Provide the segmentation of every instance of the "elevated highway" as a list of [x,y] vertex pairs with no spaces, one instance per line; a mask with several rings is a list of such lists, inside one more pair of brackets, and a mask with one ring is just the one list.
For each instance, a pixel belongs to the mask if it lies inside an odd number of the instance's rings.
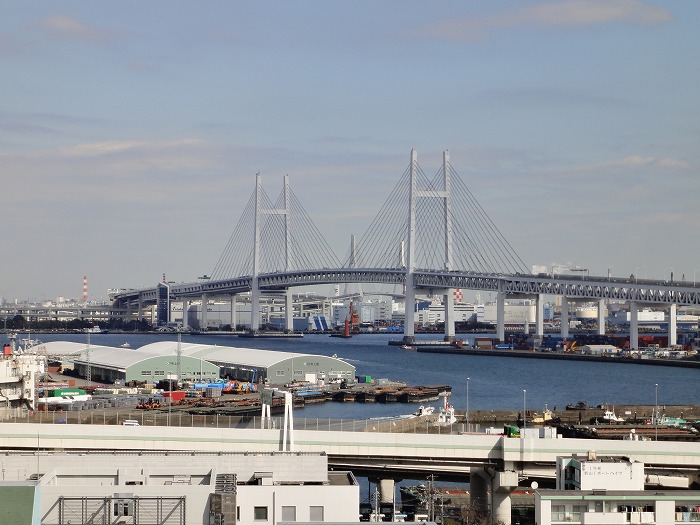
[[[445,305],[445,320],[454,319],[454,303],[451,290],[458,289],[494,292],[497,298],[497,339],[504,340],[505,299],[509,297],[536,299],[536,335],[543,336],[543,296],[562,296],[561,331],[563,338],[568,336],[568,301],[598,302],[598,333],[603,334],[605,327],[605,300],[629,302],[631,315],[630,326],[630,348],[638,349],[638,306],[643,305],[654,305],[669,309],[669,345],[676,345],[676,313],[678,306],[700,306],[700,285],[695,282],[680,282],[607,277],[539,274],[499,274],[417,269],[409,274],[402,268],[344,268],[332,269],[326,268],[317,270],[300,270],[270,273],[222,280],[179,284],[123,292],[113,297],[115,310],[123,313],[138,312],[146,305],[156,305],[159,312],[167,313],[169,301],[200,299],[205,301],[218,296],[234,297],[239,294],[250,292],[254,305],[258,294],[279,295],[284,297],[288,330],[292,326],[290,290],[294,287],[350,283],[366,283],[404,286],[407,291],[406,301],[415,303],[415,294],[442,295],[447,298]],[[409,306],[406,311],[404,339],[409,343],[413,340],[414,309]],[[445,340],[455,340],[454,322],[445,322]]]
[[557,456],[586,455],[592,450],[599,456],[628,456],[645,463],[647,471],[684,474],[695,480],[700,472],[700,448],[697,443],[654,441],[510,438],[498,435],[474,434],[426,434],[316,430],[294,430],[292,438],[285,443],[285,432],[280,429],[234,429],[143,426],[1,423],[0,436],[4,448],[35,450],[95,450],[237,452],[270,452],[288,449],[299,452],[326,452],[332,466],[399,477],[412,473],[422,478],[432,473],[457,478],[467,479],[472,468],[490,467],[498,471],[515,471],[520,479],[552,479]]
[[[641,280],[623,278],[557,275],[514,275],[467,273],[455,271],[416,270],[413,275],[415,288],[430,293],[434,291],[455,288],[500,292],[512,296],[557,295],[577,299],[609,299],[634,301],[651,304],[700,305],[700,283]],[[292,287],[347,283],[404,285],[406,275],[404,269],[346,269],[342,268],[283,272],[259,275],[257,279],[259,290],[269,292],[278,292]],[[205,294],[210,296],[239,294],[251,291],[253,278],[249,275],[232,279],[170,285],[170,296],[175,299],[186,297],[198,298]],[[113,296],[115,302],[139,301],[144,304],[157,302],[157,287],[141,289],[124,291]]]

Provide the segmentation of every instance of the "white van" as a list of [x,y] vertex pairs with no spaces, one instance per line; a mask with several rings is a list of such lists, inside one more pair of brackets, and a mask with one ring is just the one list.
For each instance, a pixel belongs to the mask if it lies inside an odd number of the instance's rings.
[[139,422],[135,420],[124,420],[122,424],[122,425],[127,426],[140,426]]

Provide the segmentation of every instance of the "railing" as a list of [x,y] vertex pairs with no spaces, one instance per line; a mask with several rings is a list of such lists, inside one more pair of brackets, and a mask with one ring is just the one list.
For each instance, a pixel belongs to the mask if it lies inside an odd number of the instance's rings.
[[[100,425],[120,425],[137,426],[157,426],[256,429],[283,429],[284,417],[263,418],[259,416],[240,416],[213,414],[209,415],[193,414],[179,411],[127,410],[120,411],[44,411],[15,413],[2,421],[6,423],[77,424]],[[455,434],[465,430],[464,424],[458,423],[448,426],[436,426],[429,418],[402,418],[366,419],[362,420],[321,418],[293,418],[294,430],[399,433],[434,434]],[[477,432],[481,431],[472,424],[470,428]]]
[[552,512],[551,519],[552,522],[562,522],[569,523],[574,522],[581,523],[581,512],[562,511],[560,512]]
[[[628,523],[632,525],[652,524],[656,522],[656,516],[655,512],[634,511],[621,513],[578,511],[558,511],[551,514],[551,522],[566,523],[582,523],[582,518],[584,523]],[[689,514],[694,514],[698,515],[700,513],[687,513],[676,513],[676,523],[695,521],[700,521],[700,516],[695,516],[696,519],[679,519],[679,514],[681,518],[690,518]],[[611,516],[619,517],[619,519],[611,519]],[[598,520],[595,516],[599,516]]]
[[700,512],[675,512],[675,523],[679,523],[700,522]]

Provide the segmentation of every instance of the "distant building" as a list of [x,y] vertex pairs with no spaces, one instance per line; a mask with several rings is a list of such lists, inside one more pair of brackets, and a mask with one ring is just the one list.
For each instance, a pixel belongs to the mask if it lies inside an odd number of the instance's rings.
[[613,345],[603,344],[587,344],[589,345],[584,345],[575,349],[576,353],[584,355],[594,355],[598,356],[607,355],[617,355],[621,353],[621,349]]
[[[507,325],[522,325],[526,323],[536,323],[536,301],[529,299],[510,299],[505,301],[504,316],[504,323]],[[496,324],[497,320],[497,307],[496,303],[486,303],[483,308],[483,312],[478,311],[477,321],[483,323]]]
[[[416,313],[415,318],[416,322],[424,326],[433,326],[439,323],[444,323],[445,319],[445,305],[440,301],[434,301],[430,303],[420,305]],[[475,322],[477,318],[477,305],[470,303],[454,303],[454,322]]]

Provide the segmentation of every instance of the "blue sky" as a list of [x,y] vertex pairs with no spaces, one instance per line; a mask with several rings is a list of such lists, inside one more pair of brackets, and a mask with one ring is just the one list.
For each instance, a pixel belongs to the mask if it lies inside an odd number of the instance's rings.
[[169,281],[188,282],[213,269],[254,188],[255,174],[261,172],[266,192],[275,198],[287,173],[293,189],[341,259],[346,254],[351,234],[361,235],[405,169],[413,147],[426,174],[438,171],[442,150],[450,149],[451,163],[527,265],[573,264],[588,268],[591,274],[666,276],[700,280],[699,208],[700,124],[699,3],[628,0],[517,1],[189,2],[6,2],[0,22],[0,178],[5,222],[0,270],[0,298],[81,297],[83,275],[88,275],[91,298],[106,297],[106,288],[153,286],[165,273]]

